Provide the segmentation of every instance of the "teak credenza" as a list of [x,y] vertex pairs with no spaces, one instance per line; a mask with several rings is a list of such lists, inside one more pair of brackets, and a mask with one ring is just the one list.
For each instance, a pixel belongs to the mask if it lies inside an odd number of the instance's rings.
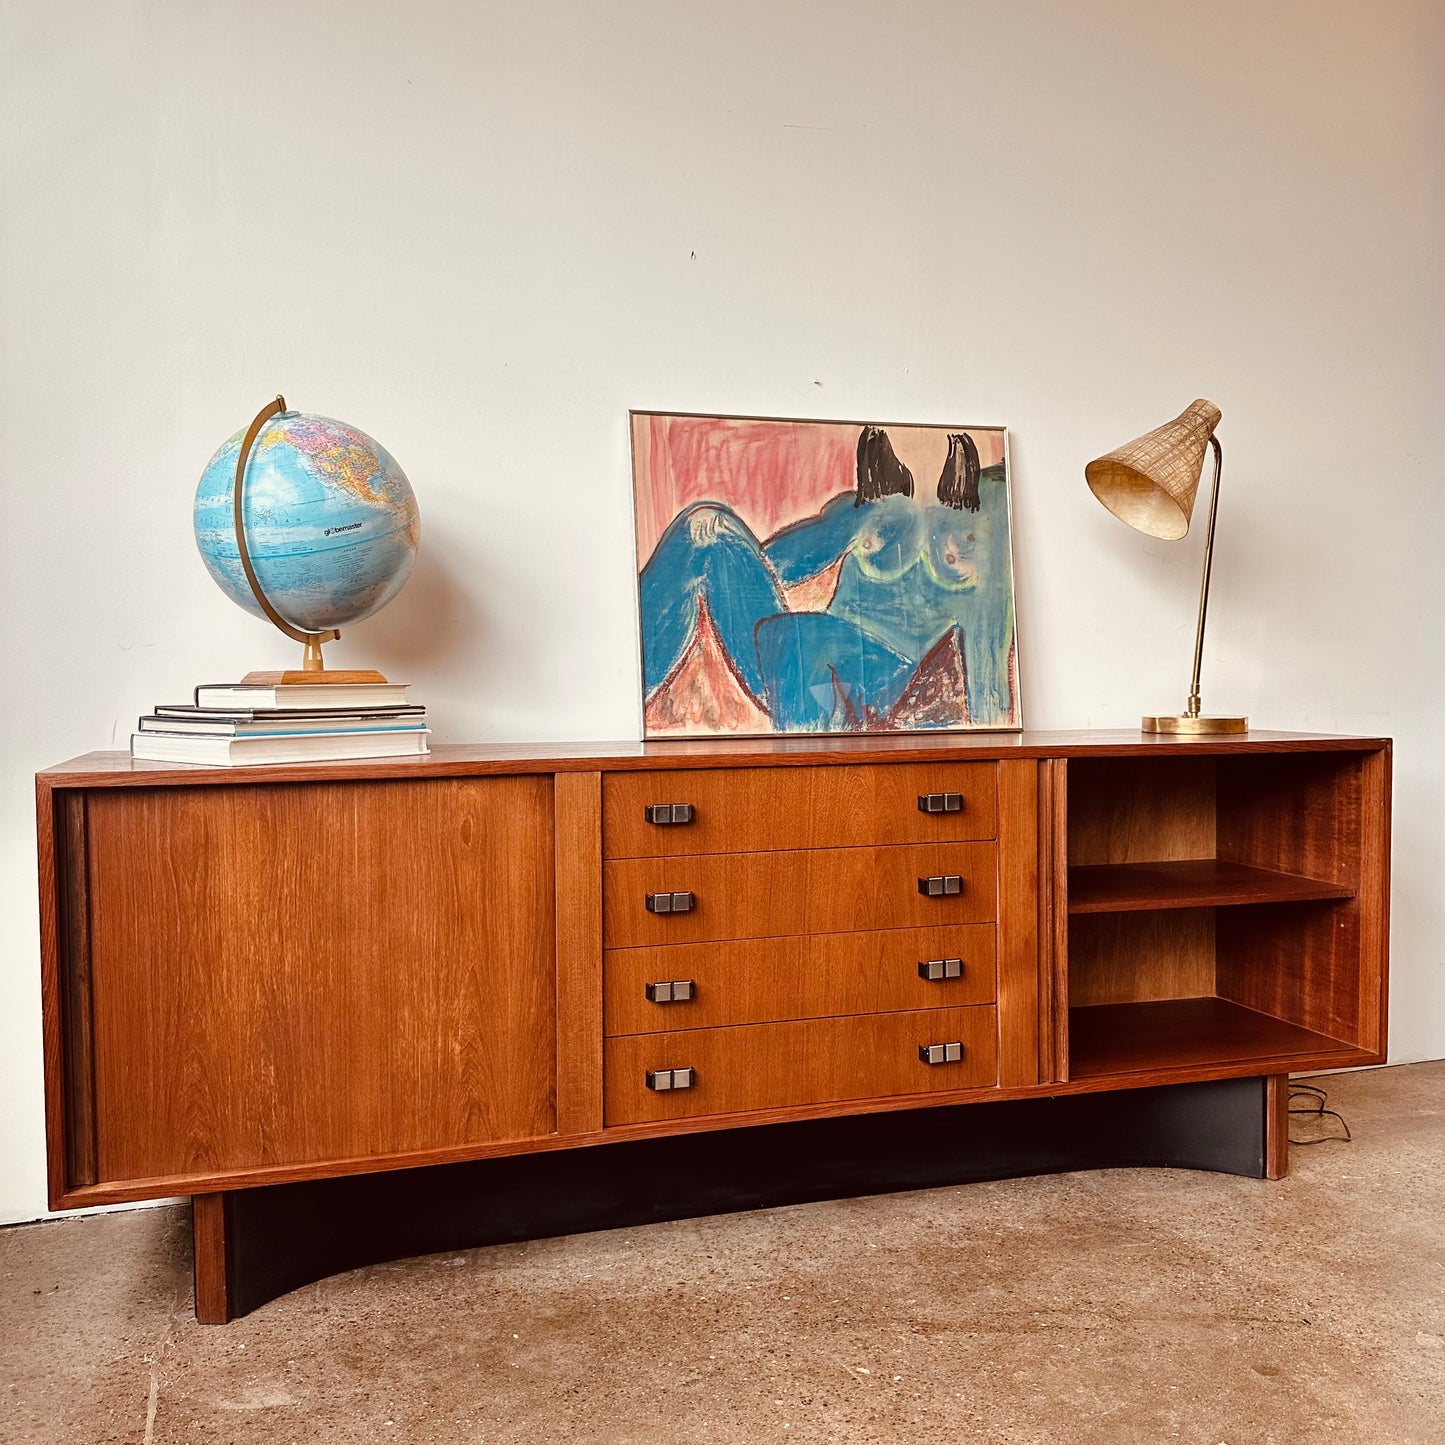
[[785,1121],[1237,1079],[1264,1079],[1266,1175],[1285,1172],[1288,1072],[1383,1062],[1387,974],[1390,742],[1274,732],[1188,741],[1129,732],[831,738],[533,747],[437,747],[428,758],[227,770],[169,767],[96,752],[37,776],[50,1199],[56,1209],[182,1194],[194,1196],[198,1316],[219,1321],[236,1312],[227,1202],[300,1181]]

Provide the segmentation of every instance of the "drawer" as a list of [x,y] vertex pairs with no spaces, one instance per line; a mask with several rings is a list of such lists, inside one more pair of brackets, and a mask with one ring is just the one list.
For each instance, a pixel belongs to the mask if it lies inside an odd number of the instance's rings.
[[[604,1028],[607,1035],[660,1032],[785,1020],[992,1003],[995,997],[995,929],[990,923],[955,927],[885,930],[741,941],[607,950],[604,955]],[[665,988],[656,1001],[648,996],[648,986],[676,982],[688,984],[686,999],[669,1002]],[[958,977],[924,979],[920,964],[954,962],[936,971],[962,970]]]
[[[991,763],[922,763],[608,773],[603,778],[603,857],[617,858],[986,839],[996,837],[996,765]],[[649,822],[654,808],[680,804],[688,822]],[[936,812],[921,812],[918,800],[931,794]]]
[[[603,945],[610,948],[889,928],[992,922],[996,916],[995,846],[991,841],[869,848],[862,847],[653,859],[610,860],[604,863]],[[932,876],[960,879],[960,892],[938,897],[922,896],[918,880]],[[688,912],[649,912],[647,898],[658,894],[688,894]]]
[[[990,1087],[997,1079],[995,1008],[986,1005],[614,1037],[605,1043],[605,1122],[608,1126],[825,1103]],[[692,1087],[660,1093],[647,1086],[648,1072],[691,1068]],[[957,1062],[929,1064],[919,1058],[921,1045],[961,1043],[963,1056]]]

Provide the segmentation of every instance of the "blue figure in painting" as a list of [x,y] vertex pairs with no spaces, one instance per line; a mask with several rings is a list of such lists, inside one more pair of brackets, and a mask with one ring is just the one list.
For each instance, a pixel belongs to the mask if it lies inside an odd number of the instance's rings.
[[1013,672],[1013,613],[1007,486],[1002,465],[981,468],[976,445],[965,431],[948,434],[948,454],[930,498],[916,496],[913,476],[880,428],[864,427],[858,438],[856,487],[829,499],[816,515],[785,527],[761,543],[734,510],[717,502],[697,502],[674,517],[640,574],[645,692],[650,701],[667,687],[703,629],[711,629],[725,669],[778,731],[846,731],[1018,725]]

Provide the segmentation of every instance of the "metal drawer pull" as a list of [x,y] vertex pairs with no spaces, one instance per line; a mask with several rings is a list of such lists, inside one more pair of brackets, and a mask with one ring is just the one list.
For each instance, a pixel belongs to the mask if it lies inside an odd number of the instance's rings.
[[963,881],[962,875],[950,874],[918,878],[918,892],[924,896],[931,897],[957,896],[963,892]]
[[917,804],[919,811],[932,814],[961,812],[963,808],[963,794],[946,792],[918,795]]
[[687,803],[645,805],[644,818],[650,824],[661,826],[683,825],[691,823],[694,819],[694,805]]
[[951,958],[927,960],[918,962],[918,972],[920,977],[929,981],[951,980],[961,978],[964,972],[964,964],[961,958]]
[[928,1065],[939,1065],[963,1061],[964,1047],[962,1042],[954,1042],[920,1045],[918,1050],[919,1060]]
[[645,985],[645,993],[648,1000],[656,1004],[665,1004],[692,1001],[694,997],[695,982],[689,979],[668,981],[650,982]]
[[690,1067],[665,1070],[648,1071],[646,1075],[646,1085],[649,1089],[659,1092],[679,1091],[695,1087],[695,1071]]
[[655,914],[664,914],[683,913],[691,911],[695,905],[695,895],[689,891],[680,892],[663,892],[647,894],[645,900],[646,909]]

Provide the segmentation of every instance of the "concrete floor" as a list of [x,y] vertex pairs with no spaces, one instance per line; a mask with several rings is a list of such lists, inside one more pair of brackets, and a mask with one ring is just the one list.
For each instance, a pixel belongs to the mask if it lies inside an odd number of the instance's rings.
[[727,1216],[420,1259],[358,1271],[287,1296],[229,1327],[199,1327],[192,1321],[186,1210],[161,1208],[0,1230],[0,1441],[92,1445],[108,1442],[326,1442],[603,1442],[607,1445],[786,1441],[1197,1442],[1201,1445],[1363,1445],[1445,1441],[1445,1062],[1321,1080],[1354,1129],[1355,1142],[1294,1150],[1291,1178],[1277,1184],[1188,1172],[1133,1170],[1019,1180]]

